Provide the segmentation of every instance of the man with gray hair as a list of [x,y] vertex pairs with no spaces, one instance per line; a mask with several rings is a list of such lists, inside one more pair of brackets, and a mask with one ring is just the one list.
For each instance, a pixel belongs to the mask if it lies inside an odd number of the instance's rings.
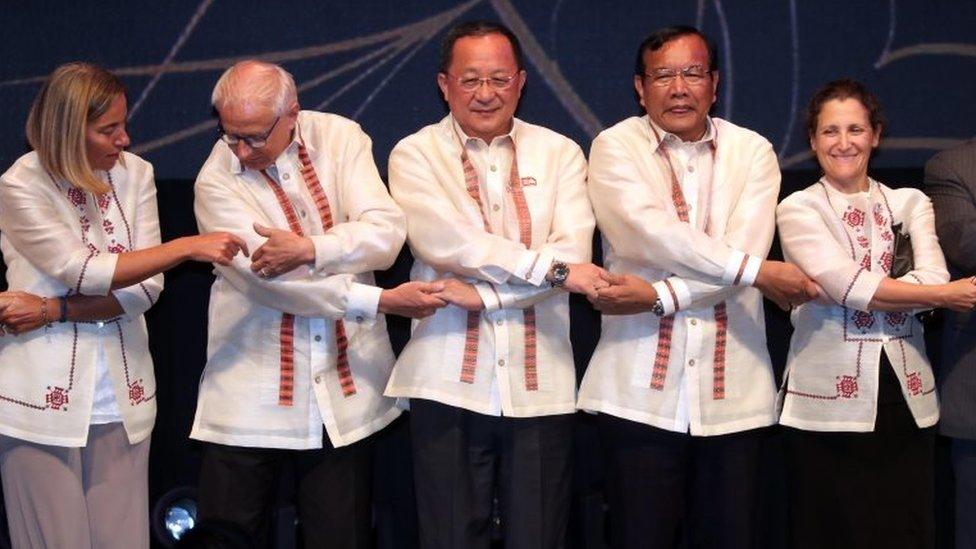
[[432,294],[444,289],[440,283],[411,282],[387,291],[374,286],[372,271],[391,266],[405,238],[405,217],[386,191],[375,166],[369,137],[354,122],[335,115],[300,110],[293,77],[277,65],[251,60],[235,64],[220,77],[212,96],[222,135],[199,173],[195,188],[195,213],[202,232],[216,228],[242,236],[254,253],[218,269],[209,305],[208,362],[202,378],[191,438],[206,442],[200,481],[200,519],[236,523],[263,547],[269,540],[268,522],[282,464],[291,460],[295,469],[298,514],[306,544],[327,539],[331,547],[364,547],[370,545],[370,448],[366,438],[394,420],[401,412],[382,394],[394,360],[382,314],[425,317],[446,303]]

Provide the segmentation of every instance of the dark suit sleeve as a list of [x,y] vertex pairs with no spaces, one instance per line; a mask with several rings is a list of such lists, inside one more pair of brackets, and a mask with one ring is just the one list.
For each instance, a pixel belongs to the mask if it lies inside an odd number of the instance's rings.
[[942,248],[948,261],[955,271],[964,275],[976,275],[976,198],[973,193],[976,189],[976,145],[960,149],[944,152],[933,157],[925,166],[925,191],[932,200],[936,216],[936,230]]

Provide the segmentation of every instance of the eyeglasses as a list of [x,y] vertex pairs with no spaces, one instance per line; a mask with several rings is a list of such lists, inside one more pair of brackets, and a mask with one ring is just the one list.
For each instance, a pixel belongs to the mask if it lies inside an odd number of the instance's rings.
[[652,84],[659,87],[668,87],[680,75],[686,84],[690,86],[695,86],[703,84],[712,71],[704,66],[698,65],[692,65],[681,69],[663,68],[655,69],[650,73],[646,73],[643,75],[652,79]]
[[454,78],[459,87],[465,91],[472,92],[480,89],[483,84],[487,84],[491,89],[500,91],[509,89],[517,79],[518,73],[508,76],[476,77],[458,77],[445,73],[450,77]]
[[230,146],[235,146],[242,141],[249,147],[255,149],[262,148],[267,145],[267,141],[280,119],[279,115],[268,130],[262,134],[247,136],[227,133],[218,121],[218,132],[222,140]]

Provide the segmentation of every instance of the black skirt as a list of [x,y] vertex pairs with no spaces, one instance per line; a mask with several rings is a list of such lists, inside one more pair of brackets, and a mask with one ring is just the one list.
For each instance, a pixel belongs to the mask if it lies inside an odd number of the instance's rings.
[[784,428],[789,479],[791,548],[923,549],[934,547],[934,427],[918,428],[906,402],[891,364],[882,351],[877,415],[874,432],[868,433],[813,432],[789,428]]

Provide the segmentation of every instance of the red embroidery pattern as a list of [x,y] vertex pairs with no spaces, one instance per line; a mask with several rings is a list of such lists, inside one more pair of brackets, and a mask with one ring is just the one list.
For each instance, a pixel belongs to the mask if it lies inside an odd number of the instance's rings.
[[915,371],[906,374],[906,385],[908,390],[911,394],[916,396],[922,394],[922,381],[919,372]]
[[714,352],[713,369],[713,400],[721,400],[725,398],[725,363],[727,331],[728,320],[725,301],[715,306],[714,310],[716,325],[716,340]]
[[852,314],[855,326],[863,330],[867,330],[873,326],[875,321],[874,315],[870,312],[865,311],[855,310]]
[[885,314],[885,319],[887,324],[893,327],[903,326],[907,322],[908,314],[904,312],[889,312]]
[[[530,249],[532,245],[532,233],[531,214],[522,188],[528,181],[533,186],[537,184],[534,178],[521,178],[519,174],[516,149],[513,140],[513,156],[510,171],[508,189],[513,201],[518,222],[520,242]],[[524,348],[524,383],[527,391],[538,391],[536,312],[533,306],[523,310]],[[479,338],[480,312],[468,312],[465,336],[465,343],[460,382],[473,383],[477,364]],[[461,150],[461,159],[466,191],[478,207],[485,230],[491,233],[491,227],[484,210],[477,173],[472,164],[462,143]]]
[[886,222],[885,218],[883,214],[883,208],[880,203],[875,203],[873,209],[873,213],[874,219],[876,226],[880,227],[884,226]]
[[[519,177],[517,153],[513,155],[509,179],[509,189],[514,203],[519,227],[520,241],[527,249],[531,249],[532,241],[532,227],[530,211],[523,190],[523,179]],[[538,391],[537,356],[536,312],[534,306],[523,309],[524,343],[524,379],[526,390],[531,391]],[[535,185],[535,179],[526,177],[531,180]]]
[[60,410],[68,404],[69,400],[68,391],[61,387],[50,387],[49,385],[47,394],[45,397],[46,406],[54,410]]
[[848,208],[843,215],[843,220],[851,227],[863,227],[865,220],[865,212],[852,206],[848,206]]
[[[725,302],[715,305],[714,311],[716,322],[716,330],[713,366],[713,400],[725,399],[725,362],[728,321]],[[658,341],[651,379],[651,389],[662,390],[666,378],[672,341],[674,321],[673,316],[660,318],[658,329]],[[664,158],[670,172],[672,201],[680,221],[690,223],[689,209],[681,188],[672,162],[665,144],[652,124],[651,129],[658,142],[657,152]],[[737,285],[748,260],[747,256],[741,265],[735,280]],[[713,164],[717,148],[714,138],[710,143]],[[678,302],[672,289],[676,311],[678,308]],[[705,219],[705,226],[709,226],[711,220]]]
[[278,406],[293,406],[294,393],[294,314],[283,314],[280,321],[279,338],[279,391]]
[[[294,315],[287,313],[282,313],[280,322],[279,333],[279,395],[278,402],[279,406],[293,406],[294,374]],[[291,231],[299,235],[304,234],[295,211],[290,201],[281,186],[262,169],[261,173],[272,190],[285,216]]]
[[886,274],[890,272],[893,262],[893,257],[892,253],[886,251],[881,254],[880,260],[880,265],[882,269],[882,272]]
[[838,380],[836,387],[839,395],[844,398],[857,398],[858,382],[856,377],[846,375],[836,377]]
[[[469,311],[467,314],[464,349],[460,379],[462,383],[474,384],[477,363],[479,343],[480,339],[479,330],[481,313],[476,311]],[[461,159],[467,193],[474,201],[481,216],[484,228],[487,232],[491,232],[490,222],[484,212],[483,205],[481,198],[477,173],[468,158],[462,144]]]
[[474,384],[478,356],[480,315],[476,313],[469,311],[467,315],[465,339],[460,381],[465,383]]
[[[280,353],[279,396],[279,406],[293,406],[294,389],[294,315],[283,312],[279,336]],[[334,221],[327,195],[321,185],[307,151],[303,144],[299,144],[298,153],[301,166],[300,170],[307,189],[315,204],[324,230],[328,231],[333,227]],[[339,319],[333,324],[337,350],[336,365],[337,372],[344,396],[348,397],[357,393],[348,357],[348,343],[343,320]],[[299,235],[304,235],[297,213],[280,184],[262,170],[261,173],[273,191],[291,231]]]
[[[306,148],[300,142],[299,147],[299,157],[302,165],[301,173],[321,219],[323,230],[328,231],[333,227],[334,221],[328,198],[318,178]],[[337,348],[337,371],[344,396],[348,397],[357,393],[348,358],[348,343],[343,320],[339,319],[335,323],[334,330]]]
[[674,321],[674,317],[670,315],[660,319],[658,334],[658,344],[652,371],[651,388],[657,390],[663,390],[669,365],[670,353],[670,343],[672,336]]

